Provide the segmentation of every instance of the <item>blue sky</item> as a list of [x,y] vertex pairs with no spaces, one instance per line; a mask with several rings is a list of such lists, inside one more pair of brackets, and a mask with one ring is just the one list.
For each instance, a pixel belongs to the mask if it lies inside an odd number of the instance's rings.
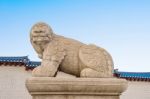
[[0,0],[0,56],[23,56],[28,55],[31,60],[38,60],[37,55],[30,44],[29,35],[30,30],[33,24],[37,22],[42,21],[50,24],[54,31],[56,33],[64,36],[73,38],[81,41],[87,44],[92,43],[102,47],[108,50],[112,56],[114,61],[115,67],[122,71],[137,71],[150,72],[150,12],[150,0]]

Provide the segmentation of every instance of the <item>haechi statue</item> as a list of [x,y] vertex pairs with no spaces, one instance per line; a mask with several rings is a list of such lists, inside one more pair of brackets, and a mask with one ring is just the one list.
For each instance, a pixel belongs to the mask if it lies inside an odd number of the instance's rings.
[[34,25],[31,30],[30,35],[31,42],[34,48],[38,55],[42,60],[41,66],[36,67],[32,72],[32,75],[36,77],[55,77],[55,76],[59,70],[60,71],[77,76],[78,77],[93,78],[108,77],[112,77],[113,75],[113,63],[112,59],[110,55],[106,50],[102,48],[92,44],[88,45],[80,42],[76,40],[68,38],[58,35],[56,35],[48,24],[44,23],[41,22]]

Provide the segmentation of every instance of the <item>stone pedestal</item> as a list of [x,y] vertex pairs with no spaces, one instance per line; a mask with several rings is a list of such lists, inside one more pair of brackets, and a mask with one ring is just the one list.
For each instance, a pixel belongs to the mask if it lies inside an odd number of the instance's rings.
[[26,80],[26,86],[29,92],[32,96],[33,98],[31,99],[119,99],[119,97],[123,91],[127,88],[127,81],[123,79],[111,78],[64,78],[46,77],[32,77]]

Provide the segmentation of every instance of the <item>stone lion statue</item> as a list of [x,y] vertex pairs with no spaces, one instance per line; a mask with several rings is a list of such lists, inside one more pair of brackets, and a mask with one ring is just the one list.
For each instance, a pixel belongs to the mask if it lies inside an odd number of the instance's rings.
[[31,30],[30,35],[31,42],[33,46],[33,47],[38,54],[38,55],[42,60],[41,66],[36,67],[32,72],[32,75],[38,77],[55,77],[55,76],[59,70],[60,71],[77,76],[78,77],[94,78],[105,77],[112,77],[113,75],[113,62],[111,57],[109,53],[104,49],[95,45],[87,45],[80,42],[76,40],[68,38],[58,35],[56,35],[48,24],[44,23],[41,22],[34,25]]

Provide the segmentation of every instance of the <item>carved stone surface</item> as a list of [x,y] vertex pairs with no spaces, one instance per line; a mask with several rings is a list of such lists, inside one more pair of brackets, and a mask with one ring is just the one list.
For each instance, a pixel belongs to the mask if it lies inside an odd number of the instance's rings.
[[61,36],[55,34],[50,27],[45,23],[37,23],[32,27],[30,35],[31,41],[32,44],[36,52],[37,52],[39,56],[42,60],[42,62],[41,66],[38,67],[33,70],[32,74],[36,77],[53,77],[56,75],[57,71],[62,71],[66,73],[75,75],[78,77],[94,78],[103,77],[112,77],[113,75],[113,62],[111,57],[108,52],[104,49],[95,45],[89,44],[91,45],[87,45],[75,40]]
[[125,91],[127,87],[127,81],[123,79],[109,78],[65,78],[47,77],[31,77],[33,78],[29,78],[26,82],[26,86],[30,94],[32,95],[33,99],[119,99],[119,97],[123,91]]

